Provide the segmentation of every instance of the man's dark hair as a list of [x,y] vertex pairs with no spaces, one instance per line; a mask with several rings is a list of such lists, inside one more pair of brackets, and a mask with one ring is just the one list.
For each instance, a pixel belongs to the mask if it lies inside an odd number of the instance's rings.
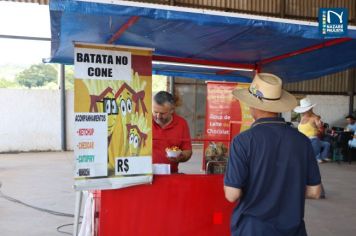
[[355,117],[353,115],[349,115],[344,118],[346,119],[350,119],[355,120]]
[[165,91],[161,91],[157,93],[154,97],[154,101],[159,105],[163,105],[167,102],[171,104],[172,105],[176,104],[175,103],[173,96],[173,95]]

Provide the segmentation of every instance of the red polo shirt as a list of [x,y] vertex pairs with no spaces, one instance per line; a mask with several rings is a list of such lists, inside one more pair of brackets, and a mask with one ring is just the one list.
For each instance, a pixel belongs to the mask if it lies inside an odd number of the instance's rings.
[[173,113],[173,119],[171,123],[166,127],[162,128],[153,120],[152,124],[153,130],[153,151],[152,155],[153,159],[153,163],[167,164],[171,164],[171,173],[178,173],[178,163],[170,161],[167,156],[165,149],[174,146],[178,146],[182,150],[192,150],[192,146],[191,144],[189,128],[185,119]]

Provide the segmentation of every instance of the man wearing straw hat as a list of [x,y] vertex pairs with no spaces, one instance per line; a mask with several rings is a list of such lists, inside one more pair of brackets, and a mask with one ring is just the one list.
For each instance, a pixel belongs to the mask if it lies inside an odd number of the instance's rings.
[[278,113],[289,111],[298,105],[294,96],[282,89],[282,80],[275,75],[264,73],[256,74],[249,88],[233,91],[234,97],[249,106],[251,114],[255,120],[250,129],[241,133],[234,138],[230,146],[230,154],[224,181],[225,198],[232,203],[240,200],[233,213],[231,220],[231,227],[232,235],[253,236],[307,236],[304,221],[304,208],[305,198],[319,199],[321,188],[321,177],[311,144],[308,138],[286,124],[283,118],[278,118]]

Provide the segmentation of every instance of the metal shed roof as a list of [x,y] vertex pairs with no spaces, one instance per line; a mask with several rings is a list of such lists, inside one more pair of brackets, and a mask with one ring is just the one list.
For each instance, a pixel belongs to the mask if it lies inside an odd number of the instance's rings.
[[[52,55],[51,62],[55,62],[71,64],[73,60],[73,42],[77,41],[97,43],[108,43],[155,48],[154,60],[159,63],[153,65],[154,72],[158,74],[175,75],[197,78],[202,78],[209,75],[210,79],[247,81],[253,76],[253,72],[239,71],[240,69],[255,70],[277,74],[287,82],[291,82],[316,78],[328,74],[351,68],[356,66],[356,28],[349,26],[349,34],[347,38],[331,39],[322,39],[319,34],[317,23],[256,16],[251,15],[202,10],[195,9],[120,1],[92,0],[82,1],[52,0],[50,4],[52,37]],[[193,64],[224,67],[226,69],[199,69],[185,66],[181,64]]]

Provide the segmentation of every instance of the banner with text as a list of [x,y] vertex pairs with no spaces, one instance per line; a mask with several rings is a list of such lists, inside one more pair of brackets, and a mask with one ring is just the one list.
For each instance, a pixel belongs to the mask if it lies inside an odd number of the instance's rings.
[[241,103],[232,96],[232,91],[237,88],[247,88],[250,84],[223,82],[207,82],[207,89],[206,113],[205,128],[205,138],[211,141],[207,142],[204,142],[204,152],[203,169],[206,169],[206,161],[222,161],[227,160],[229,143],[234,136],[250,127],[250,125],[253,121],[252,117],[249,112],[249,107]]
[[75,174],[75,186],[76,190],[93,189],[112,189],[152,182],[152,115],[151,110],[152,82],[152,49],[120,46],[75,43],[74,67],[75,73],[74,93],[75,131],[74,136]]

